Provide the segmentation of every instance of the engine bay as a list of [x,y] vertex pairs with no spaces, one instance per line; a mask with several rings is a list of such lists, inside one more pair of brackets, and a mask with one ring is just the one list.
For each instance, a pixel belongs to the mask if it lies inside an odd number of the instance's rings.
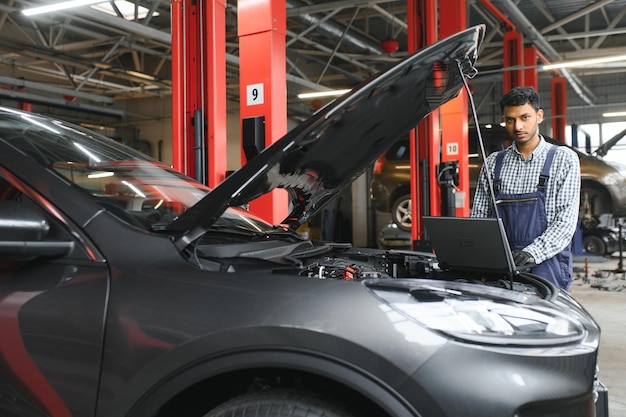
[[391,250],[353,247],[349,244],[309,241],[290,243],[275,241],[265,241],[241,244],[199,245],[195,250],[194,258],[201,264],[202,269],[215,271],[244,273],[248,271],[256,273],[263,271],[267,273],[289,275],[319,279],[358,281],[369,279],[395,279],[410,278],[433,279],[477,284],[511,290],[542,298],[549,298],[555,291],[544,280],[531,274],[523,273],[513,276],[506,273],[490,273],[471,271],[453,270],[440,266],[434,253],[405,250]]

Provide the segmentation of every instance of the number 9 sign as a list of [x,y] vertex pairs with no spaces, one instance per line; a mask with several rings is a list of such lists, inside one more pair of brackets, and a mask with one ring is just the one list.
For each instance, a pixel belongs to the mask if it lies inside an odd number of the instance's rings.
[[247,87],[247,100],[246,102],[248,106],[264,104],[264,85],[261,83],[257,84],[249,85]]

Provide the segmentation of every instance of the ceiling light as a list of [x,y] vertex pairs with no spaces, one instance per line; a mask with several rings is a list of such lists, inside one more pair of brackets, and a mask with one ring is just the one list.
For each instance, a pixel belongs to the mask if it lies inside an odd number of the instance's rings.
[[44,6],[35,7],[27,9],[22,10],[22,13],[26,16],[31,16],[44,13],[48,13],[66,9],[71,8],[82,6],[89,5],[102,2],[102,0],[72,0],[70,1],[61,2]]
[[344,94],[350,91],[349,89],[345,89],[341,90],[334,90],[318,92],[306,93],[297,94],[299,95],[297,97],[301,99],[314,98],[333,96],[339,96]]
[[[122,15],[125,20],[135,20],[135,4],[126,0],[116,0],[112,2],[108,1],[99,3],[91,6],[91,8],[95,9],[114,16],[119,16],[115,9],[116,7]],[[142,19],[146,17],[149,11],[148,8],[138,5],[137,8],[137,19]],[[160,14],[155,11],[151,16],[157,16]],[[115,7],[113,5],[114,2]]]
[[626,116],[626,111],[623,111],[619,112],[611,112],[603,113],[602,116],[605,117],[622,117]]
[[151,81],[156,81],[156,77],[155,77],[151,75],[136,71],[130,70],[125,70],[124,72],[129,75]]
[[618,55],[616,56],[609,56],[607,57],[582,60],[565,62],[545,65],[543,65],[542,69],[547,70],[564,68],[590,66],[598,64],[614,62],[621,61],[626,61],[626,55]]

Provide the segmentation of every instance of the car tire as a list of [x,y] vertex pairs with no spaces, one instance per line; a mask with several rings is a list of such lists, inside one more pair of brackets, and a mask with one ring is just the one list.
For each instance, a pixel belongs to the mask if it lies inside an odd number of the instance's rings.
[[592,236],[587,236],[583,238],[583,247],[586,252],[595,255],[602,255],[602,256],[606,254],[606,246],[604,242],[600,237],[591,235]]
[[405,194],[396,199],[393,203],[391,210],[392,220],[401,230],[406,231],[411,231],[412,226],[411,209],[411,194]]
[[231,399],[211,410],[205,417],[293,417],[305,416],[310,417],[351,417],[355,416],[342,407],[315,394],[292,390],[273,390],[269,391],[242,395]]

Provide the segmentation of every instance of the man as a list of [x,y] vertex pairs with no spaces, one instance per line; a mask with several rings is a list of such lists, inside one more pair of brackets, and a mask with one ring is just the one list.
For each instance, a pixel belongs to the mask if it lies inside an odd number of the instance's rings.
[[[516,87],[503,96],[500,104],[506,128],[514,143],[505,150],[490,154],[482,168],[471,212],[471,217],[490,217],[499,216],[503,222],[516,265],[532,265],[531,272],[549,280],[564,290],[568,290],[572,280],[573,269],[572,264],[571,241],[578,223],[580,187],[580,169],[578,156],[570,148],[549,144],[539,133],[539,124],[543,122],[544,113],[540,106],[538,94],[532,87]],[[496,204],[494,209],[487,173],[491,177]]]

